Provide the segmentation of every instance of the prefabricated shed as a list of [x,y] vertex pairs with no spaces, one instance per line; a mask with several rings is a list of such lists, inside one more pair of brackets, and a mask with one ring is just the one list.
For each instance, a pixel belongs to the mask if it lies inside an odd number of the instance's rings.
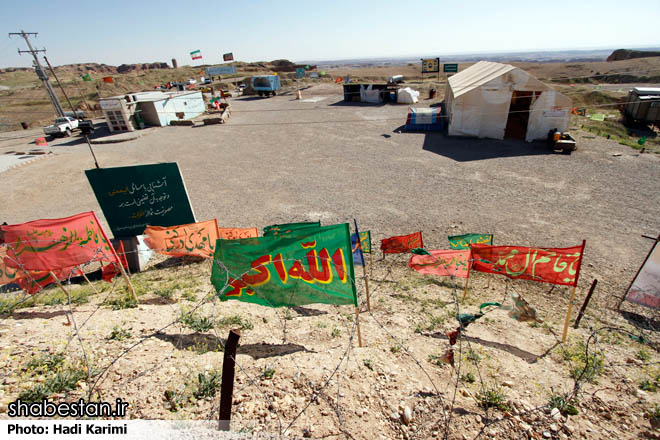
[[448,135],[498,139],[509,138],[523,139],[529,142],[547,138],[548,131],[555,128],[562,132],[567,131],[569,123],[571,102],[569,98],[557,92],[521,69],[511,65],[485,61],[481,61],[459,73],[449,77],[445,97],[448,120]]

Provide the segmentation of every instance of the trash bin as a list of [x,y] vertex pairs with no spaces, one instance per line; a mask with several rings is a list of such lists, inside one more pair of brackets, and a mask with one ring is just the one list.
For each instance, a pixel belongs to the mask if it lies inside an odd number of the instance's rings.
[[429,91],[429,99],[434,99],[436,96],[436,89],[432,88]]

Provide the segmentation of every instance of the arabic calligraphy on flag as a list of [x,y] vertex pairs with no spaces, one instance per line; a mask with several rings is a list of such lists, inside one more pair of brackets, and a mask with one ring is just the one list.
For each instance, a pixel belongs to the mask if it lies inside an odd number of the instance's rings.
[[120,264],[117,256],[111,246],[93,211],[59,219],[42,219],[15,225],[8,225],[0,226],[0,231],[4,232],[4,238],[8,247],[7,254],[4,260],[7,266],[20,268],[25,270],[48,271],[69,268],[85,263],[96,261],[103,261]]
[[470,265],[470,249],[466,250],[429,250],[430,255],[413,255],[410,259],[408,264],[410,268],[420,273],[442,276],[452,276],[460,278],[468,278]]
[[320,221],[315,222],[301,222],[281,224],[277,224],[266,226],[263,230],[263,235],[265,236],[276,235],[280,234],[289,233],[303,229],[308,228],[316,228],[320,227]]
[[348,304],[357,305],[354,271],[352,263],[349,230],[348,224],[301,229],[292,233],[237,240],[218,240],[213,261],[223,264],[213,264],[211,280],[222,301],[236,300],[258,304],[270,307],[288,307],[316,303],[344,305]]
[[421,231],[407,235],[390,237],[382,240],[381,243],[381,249],[385,254],[389,253],[393,254],[400,253],[406,253],[415,248],[424,248]]
[[255,228],[219,228],[218,231],[219,238],[227,240],[239,239],[250,238],[254,238],[258,237],[258,230],[255,226]]
[[371,247],[371,236],[370,231],[360,231],[359,233],[360,237],[360,241],[363,254],[364,253],[370,253],[372,252]]
[[149,248],[163,255],[176,256],[183,256],[188,255],[209,258],[213,255],[218,237],[218,228],[216,219],[207,221],[171,227],[149,226],[144,230],[144,235],[146,235],[145,242]]
[[468,249],[471,244],[485,244],[492,245],[493,238],[493,234],[463,234],[465,235],[448,236],[448,239],[451,249]]
[[[49,284],[57,281],[51,276],[50,271],[25,271],[17,267],[11,267],[5,264],[5,259],[11,258],[7,256],[8,249],[6,246],[0,246],[0,285],[4,285],[12,283],[16,283],[20,288],[30,294],[36,293]],[[80,275],[81,272],[75,268],[66,268],[53,271],[58,279],[66,279],[72,276]]]
[[537,248],[513,246],[494,246],[478,244],[471,245],[472,253],[472,270],[503,275],[512,279],[523,279],[560,285],[576,286],[578,281],[579,273],[583,255],[584,245],[565,248]]

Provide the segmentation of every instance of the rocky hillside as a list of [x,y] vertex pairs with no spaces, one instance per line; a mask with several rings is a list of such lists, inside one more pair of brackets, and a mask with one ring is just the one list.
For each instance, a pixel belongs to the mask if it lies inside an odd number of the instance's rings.
[[637,58],[656,57],[660,56],[660,51],[645,51],[622,49],[618,49],[613,52],[607,59],[607,61],[619,61],[632,59]]

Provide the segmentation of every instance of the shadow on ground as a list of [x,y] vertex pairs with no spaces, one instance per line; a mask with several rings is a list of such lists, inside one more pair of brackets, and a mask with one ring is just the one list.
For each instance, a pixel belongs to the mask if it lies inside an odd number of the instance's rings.
[[537,156],[553,154],[557,154],[547,148],[544,142],[536,142],[528,143],[521,140],[498,140],[469,138],[449,137],[441,133],[431,132],[427,132],[422,149],[436,154],[441,155],[458,162],[465,162],[500,158],[524,156]]

